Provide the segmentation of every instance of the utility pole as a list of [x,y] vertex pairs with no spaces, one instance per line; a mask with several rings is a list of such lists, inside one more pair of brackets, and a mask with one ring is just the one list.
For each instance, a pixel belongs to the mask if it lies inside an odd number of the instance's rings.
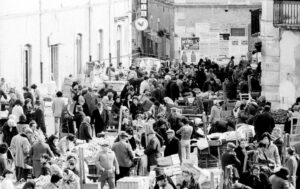
[[109,8],[108,6],[109,10],[108,8],[109,12],[109,74],[108,72],[109,76],[109,80],[111,80],[111,71],[112,67],[111,66],[112,62],[111,57],[111,0],[108,0],[108,4]]
[[89,31],[89,62],[93,61],[92,60],[91,49],[91,28],[92,24],[91,21],[92,23],[91,17],[92,11],[91,0],[89,0],[88,13],[89,14],[88,17],[89,21],[88,19],[89,25],[89,29],[88,27]]
[[40,67],[40,82],[43,83],[43,69],[42,54],[42,2],[43,1],[39,0],[39,51]]

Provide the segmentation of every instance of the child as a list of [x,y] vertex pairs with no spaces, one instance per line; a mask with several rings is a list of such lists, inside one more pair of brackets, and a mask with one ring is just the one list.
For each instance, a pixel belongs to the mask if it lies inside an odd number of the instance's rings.
[[7,169],[5,169],[2,175],[4,179],[3,180],[1,184],[1,189],[13,189],[14,187],[13,180],[13,176],[14,178],[13,172]]
[[0,174],[1,176],[6,168],[7,170],[7,153],[8,147],[6,143],[2,143],[4,144],[0,144]]

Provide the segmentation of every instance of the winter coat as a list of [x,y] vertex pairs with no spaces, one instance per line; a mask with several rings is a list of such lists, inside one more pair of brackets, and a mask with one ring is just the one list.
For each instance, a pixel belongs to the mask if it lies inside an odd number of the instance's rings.
[[18,167],[25,168],[25,158],[29,155],[30,147],[31,147],[28,139],[26,135],[22,134],[18,134],[12,138],[11,145],[11,151],[14,157],[15,162],[15,166]]

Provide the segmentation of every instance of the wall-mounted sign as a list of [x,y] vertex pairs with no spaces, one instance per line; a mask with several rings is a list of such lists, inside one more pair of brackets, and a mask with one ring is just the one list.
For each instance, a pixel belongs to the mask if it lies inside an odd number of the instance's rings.
[[200,41],[199,37],[195,37],[191,38],[181,38],[181,49],[184,50],[199,50],[199,41]]
[[140,6],[141,14],[142,19],[143,18],[147,18],[148,14],[148,0],[141,0]]
[[138,18],[135,22],[135,26],[138,31],[143,31],[147,29],[148,27],[148,21],[144,18]]

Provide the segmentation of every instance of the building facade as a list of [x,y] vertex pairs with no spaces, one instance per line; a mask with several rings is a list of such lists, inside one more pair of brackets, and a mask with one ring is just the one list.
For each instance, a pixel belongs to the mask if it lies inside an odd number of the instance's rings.
[[262,49],[262,81],[263,93],[272,103],[274,108],[282,108],[287,109],[293,104],[300,93],[300,16],[299,1],[273,0],[263,0],[262,9],[261,29]]
[[85,73],[87,69],[87,62],[95,61],[104,62],[108,67],[110,54],[111,54],[111,62],[115,65],[119,62],[123,62],[124,66],[129,66],[131,62],[132,39],[127,36],[132,36],[132,0],[30,0],[26,1],[8,0],[0,1],[0,76],[5,78],[13,86],[19,87],[26,86],[34,83],[39,84],[44,83],[55,82],[60,89],[63,78],[71,74],[75,77],[79,77]]
[[[173,36],[174,30],[174,0],[148,0],[148,14],[147,19],[150,26],[144,31],[138,31],[135,29],[133,33],[133,48],[134,52],[140,51],[143,56],[147,56],[154,57],[161,59],[173,59],[174,57],[173,51],[174,47],[174,34]],[[136,17],[139,17],[140,9],[140,1],[136,0],[135,3],[135,7]]]
[[175,6],[175,27],[174,52],[175,58],[185,62],[190,62],[194,63],[198,62],[200,58],[208,57],[215,60],[221,60],[235,56],[238,61],[241,56],[246,56],[249,50],[254,49],[253,45],[256,40],[251,35],[251,10],[261,8],[261,0],[188,0],[175,0],[174,4]]

